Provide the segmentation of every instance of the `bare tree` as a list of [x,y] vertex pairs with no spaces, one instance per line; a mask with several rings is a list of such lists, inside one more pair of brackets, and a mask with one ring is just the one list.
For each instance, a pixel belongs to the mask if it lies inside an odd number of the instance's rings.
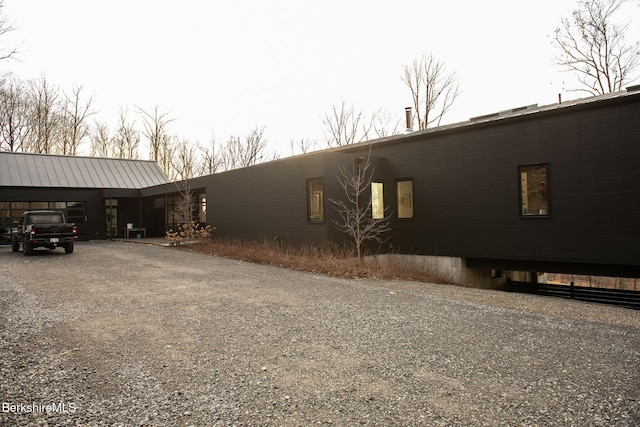
[[129,122],[127,117],[128,111],[124,108],[120,111],[119,126],[115,134],[112,139],[112,146],[111,157],[122,159],[138,159],[138,149],[140,141],[140,136],[138,132],[135,128],[135,122]]
[[384,110],[380,109],[373,114],[371,120],[371,126],[372,130],[377,138],[381,138],[390,136],[398,134],[401,122],[399,118],[395,117]]
[[112,138],[110,134],[109,126],[105,123],[101,122],[95,122],[91,135],[90,134],[91,142],[90,155],[98,157],[112,157]]
[[295,155],[299,152],[303,154],[312,151],[316,150],[318,146],[318,141],[309,139],[303,138],[296,140],[292,138],[290,141],[291,155]]
[[560,25],[555,31],[553,43],[560,52],[559,56],[555,59],[556,63],[565,69],[576,73],[581,86],[573,90],[587,92],[594,95],[621,90],[627,82],[631,80],[640,60],[640,40],[629,44],[625,38],[629,25],[619,25],[613,22],[613,17],[625,0],[578,0],[578,8],[572,12],[570,17],[562,18]]
[[[9,20],[4,13],[4,0],[0,0],[0,38],[4,38],[4,36],[11,32],[15,29]],[[18,53],[17,47],[9,48],[0,47],[0,60],[4,60],[12,58]]]
[[[362,126],[365,122],[362,111],[357,111],[352,103],[349,107],[343,99],[339,106],[333,105],[331,113],[325,113],[322,119],[326,132],[325,138],[328,147],[349,145],[354,143],[361,142],[367,134],[370,126]],[[361,133],[361,125],[364,129]]]
[[198,173],[199,167],[198,160],[196,154],[196,147],[191,144],[188,139],[183,139],[178,143],[174,158],[174,167],[176,170],[176,177],[186,182],[194,177]]
[[56,145],[60,137],[62,116],[59,111],[58,94],[58,89],[50,85],[44,75],[37,81],[31,82],[30,91],[30,125],[31,129],[29,143],[29,151],[37,153],[56,153],[60,151]]
[[329,199],[338,213],[339,219],[333,221],[337,229],[347,234],[353,241],[358,259],[362,259],[364,242],[371,240],[383,243],[389,238],[391,215],[387,213],[387,209],[383,207],[383,215],[372,215],[372,196],[371,192],[374,170],[371,164],[371,150],[366,158],[355,159],[352,170],[343,166],[339,168],[340,174],[337,179],[345,194],[347,200],[337,200]]
[[447,73],[443,63],[439,61],[431,54],[426,54],[413,61],[411,65],[405,65],[402,80],[410,90],[419,130],[423,130],[432,125],[439,125],[445,113],[449,111],[459,93],[459,87],[455,73]]
[[24,83],[10,75],[0,81],[0,150],[18,152],[26,148],[28,137],[28,133],[30,129],[29,122],[29,112],[28,93]]
[[245,137],[245,141],[242,148],[238,153],[238,159],[240,160],[239,167],[246,167],[254,165],[264,161],[265,157],[266,141],[264,137],[265,126],[260,127],[256,126]]
[[165,175],[171,180],[175,179],[176,174],[176,170],[173,164],[174,157],[177,150],[178,142],[178,138],[175,136],[164,135],[160,141],[160,155],[157,161]]
[[85,101],[82,101],[81,96],[82,86],[75,86],[72,91],[71,97],[66,95],[62,105],[64,132],[62,142],[62,154],[76,155],[79,146],[90,135],[90,129],[86,120],[97,112],[91,110],[91,105],[93,101],[92,97]]
[[147,138],[149,146],[150,154],[149,152],[150,159],[156,161],[165,171],[169,169],[174,150],[172,139],[169,135],[168,130],[168,124],[175,120],[174,118],[169,118],[169,113],[159,113],[159,107],[155,106],[152,114],[138,107],[143,116],[144,126],[143,135]]
[[198,146],[202,154],[202,158],[200,164],[200,175],[208,175],[216,173],[222,166],[221,149],[218,144],[213,134],[207,146]]
[[227,141],[223,148],[221,160],[222,166],[226,170],[251,166],[260,163],[265,160],[266,141],[263,137],[265,127],[259,127],[255,126],[243,139],[237,136],[231,136]]

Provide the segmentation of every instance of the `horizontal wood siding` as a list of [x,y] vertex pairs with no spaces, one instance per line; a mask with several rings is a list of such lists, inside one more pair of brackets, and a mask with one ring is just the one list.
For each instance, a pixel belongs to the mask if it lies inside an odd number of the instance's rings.
[[207,201],[207,223],[216,227],[216,234],[246,238],[277,238],[283,240],[298,242],[319,242],[326,239],[326,225],[307,222],[307,179],[324,177],[324,155],[312,155],[275,161],[247,168],[211,175],[198,180],[198,185],[202,184],[206,185]]
[[[195,179],[193,186],[206,187],[209,224],[217,227],[217,234],[254,238],[264,237],[315,242],[344,239],[332,223],[337,214],[328,199],[341,199],[345,196],[337,180],[340,164],[350,168],[355,157],[366,157],[370,150],[375,169],[375,182],[383,182],[385,203],[393,213],[390,249],[398,252],[463,257],[472,259],[525,261],[532,263],[550,263],[640,266],[640,132],[640,95],[627,96],[455,127],[289,158],[256,166]],[[533,218],[520,216],[518,167],[540,163],[548,165],[549,218]],[[307,222],[307,178],[324,178],[325,200],[325,223],[317,224]],[[397,179],[413,179],[414,218],[397,219]],[[150,196],[170,187],[160,186],[142,193]]]
[[[388,164],[385,200],[395,210],[395,179],[413,178],[415,203],[413,220],[393,220],[393,246],[400,251],[436,255],[541,261],[640,265],[640,222],[638,215],[640,204],[640,127],[637,123],[640,112],[640,102],[605,104],[587,108],[575,108],[508,119],[420,137],[410,141],[373,145],[373,156],[387,158]],[[518,166],[546,162],[549,166],[549,188],[550,218],[524,218],[520,216]],[[352,156],[363,155],[365,147],[360,151],[352,151]]]

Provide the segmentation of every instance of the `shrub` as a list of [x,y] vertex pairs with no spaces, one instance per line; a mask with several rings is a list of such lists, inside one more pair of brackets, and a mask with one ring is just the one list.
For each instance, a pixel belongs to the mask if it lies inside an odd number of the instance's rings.
[[202,240],[210,238],[214,230],[215,229],[208,225],[203,227],[197,222],[194,221],[190,223],[179,224],[176,230],[171,229],[166,232],[165,238],[170,241],[172,245],[177,246],[182,242],[187,241],[187,244],[191,244],[195,240]]

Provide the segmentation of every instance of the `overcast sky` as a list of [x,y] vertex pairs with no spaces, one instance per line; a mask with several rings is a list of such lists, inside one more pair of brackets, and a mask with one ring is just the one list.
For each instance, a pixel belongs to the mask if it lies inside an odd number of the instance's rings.
[[[19,61],[2,62],[1,68],[23,78],[37,78],[44,73],[50,83],[70,92],[73,85],[81,85],[86,96],[93,96],[98,120],[115,123],[121,107],[129,107],[133,119],[136,105],[150,112],[156,106],[176,119],[171,125],[170,133],[204,144],[213,136],[222,141],[233,135],[243,135],[256,126],[263,126],[271,150],[277,149],[284,156],[290,155],[289,140],[304,138],[325,141],[321,116],[343,100],[368,113],[380,108],[400,118],[411,103],[409,91],[401,80],[402,66],[429,51],[458,76],[462,92],[444,122],[454,122],[497,111],[537,103],[541,105],[555,103],[560,92],[566,99],[578,97],[565,91],[575,85],[573,77],[554,66],[550,37],[561,19],[575,7],[577,0],[494,0],[476,1],[386,0],[330,0],[316,1],[288,0],[182,1],[146,0],[4,0],[5,12],[16,29],[10,36],[20,44]],[[631,21],[633,34],[640,34],[639,10],[635,1],[624,6],[624,18]]]

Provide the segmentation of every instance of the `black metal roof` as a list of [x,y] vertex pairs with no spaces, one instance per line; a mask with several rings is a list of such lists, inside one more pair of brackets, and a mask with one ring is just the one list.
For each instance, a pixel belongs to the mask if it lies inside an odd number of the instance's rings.
[[467,128],[480,125],[493,124],[497,124],[507,120],[528,116],[535,117],[536,114],[559,112],[563,110],[599,105],[604,102],[614,102],[623,101],[626,99],[637,99],[640,95],[640,85],[634,85],[620,91],[566,101],[559,103],[540,106],[536,104],[524,106],[489,114],[473,117],[465,121],[443,125],[422,130],[410,131],[403,134],[396,135],[365,141],[355,144],[331,148],[330,150],[349,152],[350,151],[359,150],[362,146],[378,144],[395,143],[427,135],[437,134],[448,131]]
[[43,187],[66,188],[102,188],[125,189],[139,189],[167,183],[167,178],[155,162],[151,161],[84,157],[10,152],[0,152],[0,186],[7,187]]

